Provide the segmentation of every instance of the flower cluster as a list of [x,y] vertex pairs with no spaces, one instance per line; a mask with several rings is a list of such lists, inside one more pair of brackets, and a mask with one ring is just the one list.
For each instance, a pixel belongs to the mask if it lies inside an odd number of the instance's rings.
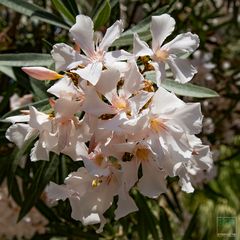
[[[38,138],[31,151],[31,161],[49,160],[49,152],[66,154],[74,161],[82,161],[84,166],[69,174],[62,186],[51,182],[47,189],[48,197],[53,200],[64,200],[68,198],[71,205],[73,218],[81,221],[84,225],[100,223],[99,231],[101,231],[106,221],[103,214],[112,204],[114,196],[118,197],[115,220],[139,209],[128,192],[134,187],[147,197],[155,198],[166,191],[166,177],[178,176],[182,191],[193,192],[193,186],[204,178],[204,172],[210,171],[212,164],[211,153],[208,146],[203,145],[200,139],[194,136],[201,131],[202,123],[202,116],[199,103],[185,103],[174,94],[164,89],[160,84],[165,80],[167,65],[175,80],[181,83],[185,83],[191,80],[196,71],[194,67],[183,57],[193,52],[199,46],[199,40],[198,36],[189,32],[178,35],[167,44],[164,40],[174,31],[175,20],[167,14],[153,16],[150,27],[152,36],[152,45],[151,49],[135,32],[132,53],[123,50],[107,51],[113,42],[120,37],[123,30],[122,21],[117,21],[108,29],[101,41],[94,41],[93,22],[89,17],[82,15],[77,16],[76,22],[69,31],[76,44],[75,49],[63,43],[54,45],[52,54],[57,72],[41,67],[28,67],[22,69],[31,76],[41,80],[58,80],[47,91],[56,97],[49,100],[52,109],[44,113],[32,107],[22,115],[7,118],[14,124],[7,130],[6,137],[20,148],[29,138]],[[149,71],[155,72],[156,79],[152,81],[146,77]]]

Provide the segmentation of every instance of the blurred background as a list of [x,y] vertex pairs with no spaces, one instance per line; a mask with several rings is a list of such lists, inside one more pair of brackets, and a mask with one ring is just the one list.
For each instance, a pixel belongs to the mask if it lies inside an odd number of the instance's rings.
[[[37,107],[44,107],[48,96],[45,91],[49,84],[31,80],[21,71],[20,67],[29,65],[38,61],[39,65],[52,64],[49,54],[54,44],[61,42],[72,44],[68,34],[69,27],[74,23],[76,15],[80,13],[97,18],[100,9],[110,5],[111,11],[104,24],[98,26],[99,34],[104,33],[107,27],[119,19],[123,19],[126,31],[137,25],[146,26],[150,20],[150,16],[168,12],[176,21],[176,28],[173,35],[188,31],[198,34],[201,41],[200,48],[190,57],[193,65],[197,66],[198,72],[191,83],[209,88],[217,92],[220,97],[212,98],[197,98],[183,97],[187,101],[201,101],[202,111],[205,117],[203,131],[200,136],[204,143],[210,145],[213,153],[214,163],[214,168],[192,194],[183,193],[176,183],[177,179],[169,179],[168,193],[161,195],[159,199],[151,200],[134,193],[137,203],[141,210],[117,221],[113,220],[113,209],[108,210],[106,215],[110,218],[105,230],[101,235],[95,234],[95,226],[85,227],[70,218],[69,202],[62,202],[52,208],[45,202],[42,185],[34,185],[41,190],[32,197],[30,203],[22,200],[32,196],[27,191],[34,189],[33,180],[36,172],[41,163],[29,163],[29,159],[23,155],[27,149],[19,151],[5,139],[5,132],[9,124],[0,123],[0,239],[104,239],[162,239],[166,240],[213,239],[240,239],[240,56],[240,0],[184,0],[180,1],[154,0],[127,0],[95,1],[68,0],[64,1],[56,0],[34,0],[30,1],[18,0],[0,0],[0,113],[2,118],[17,112],[13,110],[35,101]],[[63,159],[67,171],[63,172],[59,165],[61,176],[54,174],[53,178],[61,184],[69,169],[78,168],[68,158]],[[131,51],[131,37],[117,41],[114,45],[115,48],[122,47],[126,50]],[[149,33],[141,28],[140,34],[145,40],[149,40]],[[16,223],[20,211],[22,217],[20,223]],[[25,203],[30,204],[21,211]],[[21,158],[20,162],[16,162],[16,158]]]

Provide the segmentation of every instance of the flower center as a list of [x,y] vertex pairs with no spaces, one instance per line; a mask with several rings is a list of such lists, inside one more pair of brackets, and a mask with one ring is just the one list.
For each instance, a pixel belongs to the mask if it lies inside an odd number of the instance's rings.
[[150,128],[152,129],[158,133],[162,131],[163,129],[167,129],[166,128],[164,124],[160,119],[156,118],[152,118],[151,120],[150,118]]
[[149,158],[149,150],[145,148],[138,148],[136,152],[136,157],[142,161],[147,161]]
[[120,110],[126,109],[127,107],[127,103],[125,99],[118,97],[116,97],[113,101],[112,103],[114,107]]
[[101,166],[102,163],[104,159],[104,156],[101,154],[100,154],[96,155],[96,157],[94,159],[95,163],[99,166]]
[[92,181],[92,186],[93,188],[97,187],[102,183],[102,179],[101,178],[97,178]]
[[155,57],[158,61],[163,62],[164,62],[168,59],[169,55],[169,53],[165,50],[158,49],[155,53]]

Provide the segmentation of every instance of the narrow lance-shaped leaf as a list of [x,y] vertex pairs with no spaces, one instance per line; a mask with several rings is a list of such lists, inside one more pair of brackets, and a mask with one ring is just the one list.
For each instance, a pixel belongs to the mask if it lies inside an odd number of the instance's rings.
[[195,211],[186,230],[182,239],[183,240],[187,240],[191,239],[191,237],[193,233],[196,228],[197,224],[197,218],[199,210],[199,206]]
[[[157,223],[156,217],[153,214],[151,209],[148,205],[145,198],[139,194],[137,194],[136,198],[136,202],[138,207],[142,213],[140,216],[144,218],[144,219],[139,220],[145,222],[145,227],[147,227],[149,232],[151,233],[152,237],[154,240],[158,240],[159,238],[159,233],[157,227],[156,229]],[[144,226],[142,226],[144,231],[147,229],[144,230]],[[141,235],[141,232],[140,233]]]
[[15,11],[28,16],[39,20],[53,25],[67,29],[69,29],[69,26],[56,16],[51,13],[47,12],[45,9],[38,6],[34,4],[28,2],[24,0],[1,0],[0,3],[1,4],[5,6],[14,10]]
[[109,0],[105,0],[105,3],[102,5],[101,6],[97,12],[93,19],[94,24],[94,28],[97,29],[102,26],[106,24],[110,16],[111,10],[111,4],[110,6]]
[[20,111],[23,110],[28,110],[29,108],[29,106],[33,106],[39,109],[40,107],[40,109],[45,107],[48,106],[49,102],[49,100],[48,99],[44,99],[30,104],[25,104],[27,105],[22,106],[19,108],[14,110],[7,113],[1,117],[0,121],[4,121],[5,118],[16,115],[20,114]]
[[168,217],[166,211],[165,212],[164,208],[160,207],[160,224],[159,224],[160,226],[163,238],[163,240],[173,240],[172,231]]
[[[191,84],[192,83],[187,83],[183,84],[175,81],[173,80],[166,79],[165,81],[161,83],[161,86],[169,91],[173,92],[178,95],[183,96],[195,97],[200,98],[207,98],[218,97],[219,95],[214,91],[210,89],[203,87]],[[155,72],[148,72],[145,77],[150,80],[154,82],[155,82],[156,77],[155,76]]]
[[17,54],[0,54],[0,67],[1,65],[6,66],[12,66],[16,67],[25,66],[49,66],[54,63],[53,62],[52,57],[48,54],[29,53],[21,53]]
[[50,154],[52,155],[50,162],[41,162],[41,164],[36,173],[33,179],[33,181],[23,201],[21,210],[19,214],[18,221],[20,221],[30,210],[35,204],[38,199],[42,193],[42,192],[53,176],[57,169],[59,164],[59,156],[55,154]]
[[64,18],[72,24],[75,22],[75,18],[73,14],[72,16],[72,14],[64,4],[65,1],[57,0],[52,0],[52,1],[56,8]]

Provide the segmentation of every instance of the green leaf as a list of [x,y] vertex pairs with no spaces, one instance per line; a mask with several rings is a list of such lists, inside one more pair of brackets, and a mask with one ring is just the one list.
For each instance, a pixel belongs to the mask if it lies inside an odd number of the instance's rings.
[[48,98],[47,88],[44,81],[40,81],[32,78],[29,79],[31,79],[30,83],[34,93],[34,95],[36,98],[36,100],[40,100]]
[[[143,228],[138,230],[140,230],[139,235],[141,238],[141,234],[147,235],[148,230],[151,233],[152,237],[154,240],[158,240],[159,238],[159,232],[156,226],[157,226],[157,222],[158,222],[155,216],[152,212],[152,210],[148,205],[146,200],[142,195],[138,194],[136,196],[136,201],[137,205],[141,212],[139,222],[142,227]],[[145,239],[147,239],[146,237]]]
[[64,4],[64,2],[60,0],[52,0],[52,1],[55,6],[57,11],[59,11],[60,14],[67,20],[72,24],[75,23],[75,18],[72,14]]
[[[165,81],[161,83],[161,86],[169,91],[171,91],[178,95],[183,96],[195,97],[200,98],[207,98],[218,97],[219,95],[214,91],[210,89],[203,87],[191,84],[192,83],[187,83],[183,84],[175,81],[173,80],[166,79]],[[146,78],[154,82],[155,82],[155,72],[147,72],[145,75]]]
[[171,4],[167,4],[169,5],[164,6],[156,11],[150,16],[147,17],[141,21],[139,23],[123,33],[120,38],[115,41],[112,45],[117,47],[122,46],[132,45],[133,41],[133,34],[137,32],[141,40],[145,41],[149,41],[151,38],[150,28],[151,16],[154,15],[160,15],[160,14],[168,12],[169,7],[170,9]]
[[110,16],[111,10],[111,6],[109,2],[109,0],[105,0],[105,3],[101,5],[101,6],[95,15],[93,19],[94,25],[94,29],[96,30],[100,28],[102,26],[104,26],[107,22]]
[[170,224],[166,211],[163,209],[165,208],[160,207],[160,225],[159,223],[162,232],[163,240],[173,240],[172,231],[171,226],[170,228]]
[[49,66],[54,63],[53,62],[51,55],[47,54],[31,53],[20,53],[16,54],[0,54],[0,65],[7,66],[21,67],[22,66]]
[[6,66],[0,66],[0,72],[4,73],[5,74],[12,79],[14,79],[16,81],[17,80],[12,67]]
[[69,29],[69,26],[56,16],[51,13],[47,12],[45,9],[40,7],[36,5],[23,0],[1,0],[0,4],[12,9],[15,11],[28,16],[53,25],[67,29]]
[[30,104],[25,105],[19,108],[14,110],[7,113],[1,117],[0,121],[2,121],[6,118],[12,116],[20,114],[20,110],[28,110],[29,108],[29,106],[33,106],[37,108],[42,108],[48,105],[49,104],[49,100],[48,99],[44,99]]
[[193,215],[187,228],[182,239],[183,240],[187,240],[191,239],[191,237],[194,231],[195,230],[198,223],[197,222],[197,218],[199,210],[199,207],[197,207]]
[[50,162],[41,162],[39,163],[40,167],[38,167],[38,169],[33,178],[33,181],[31,185],[28,190],[23,202],[21,210],[19,214],[18,221],[20,221],[31,209],[36,203],[46,186],[49,182],[53,176],[57,169],[59,164],[59,156],[55,154],[50,154],[53,156],[51,157],[50,158]]

